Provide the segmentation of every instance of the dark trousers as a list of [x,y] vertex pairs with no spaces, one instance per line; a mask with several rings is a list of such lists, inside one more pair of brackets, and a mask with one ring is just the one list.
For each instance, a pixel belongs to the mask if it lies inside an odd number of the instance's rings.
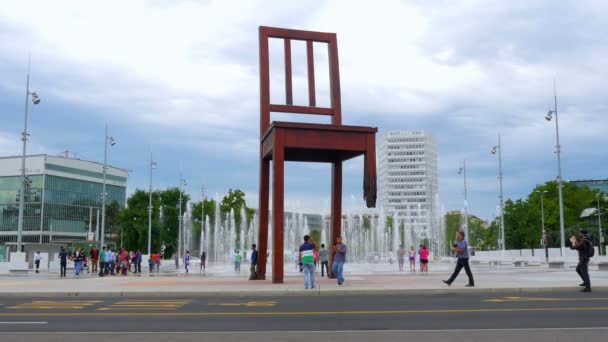
[[251,264],[250,269],[250,276],[249,280],[256,280],[257,278],[257,269],[256,271],[257,264]]
[[102,277],[104,276],[105,270],[105,264],[107,263],[103,262],[100,262],[99,265],[99,276]]
[[136,273],[142,274],[140,273],[142,273],[141,268],[141,261],[138,261],[136,264]]
[[577,266],[576,271],[580,277],[581,277],[586,288],[590,288],[591,287],[589,274],[588,271],[588,261],[586,262],[579,262]]
[[447,282],[451,284],[456,278],[462,269],[463,268],[464,268],[469,280],[469,284],[474,285],[474,281],[472,273],[470,269],[469,263],[469,259],[467,258],[459,258],[455,269],[452,275]]
[[60,277],[66,277],[66,273],[67,263],[62,263],[64,262],[60,263]]
[[325,273],[327,273],[329,277],[328,262],[329,261],[324,261],[322,262],[321,263],[321,269],[322,277],[324,277]]
[[35,263],[36,269],[36,273],[39,273],[40,260],[36,260]]

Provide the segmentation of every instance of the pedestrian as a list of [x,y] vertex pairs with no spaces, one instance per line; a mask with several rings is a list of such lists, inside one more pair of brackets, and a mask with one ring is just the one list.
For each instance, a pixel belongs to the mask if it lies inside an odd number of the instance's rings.
[[428,272],[428,263],[429,251],[426,246],[427,245],[423,244],[422,247],[420,255],[421,263],[421,272]]
[[329,261],[329,251],[325,248],[325,244],[321,244],[321,247],[319,251],[319,259],[321,263],[321,270],[322,276],[323,278],[326,272],[329,275],[328,263]]
[[468,244],[466,240],[464,232],[460,231],[457,235],[458,242],[450,249],[456,253],[457,263],[456,267],[451,277],[447,280],[442,281],[450,287],[452,283],[456,278],[461,270],[464,268],[469,280],[469,281],[466,287],[474,287],[474,281],[472,273],[469,265]]
[[299,251],[299,258],[302,265],[304,276],[304,285],[305,289],[309,289],[309,284],[311,289],[315,289],[314,268],[314,253],[315,246],[311,239],[309,235],[304,235],[304,243],[300,246]]
[[36,270],[35,273],[39,273],[39,269],[41,260],[41,256],[39,251],[37,251],[34,256],[34,261]]
[[256,249],[256,244],[252,244],[251,248],[252,248],[251,258],[250,269],[250,276],[249,280],[256,280],[257,278],[257,270],[258,256],[258,252]]
[[200,259],[200,271],[201,273],[205,271],[206,267],[206,252],[204,251],[203,250]]
[[105,272],[106,258],[106,246],[103,246],[101,251],[99,253],[99,276],[102,277],[103,277]]
[[403,272],[404,268],[405,255],[406,253],[405,249],[403,245],[400,245],[397,257],[398,257],[399,271],[402,272]]
[[596,253],[592,244],[589,240],[588,231],[584,229],[580,230],[581,240],[578,240],[574,235],[570,238],[571,244],[571,249],[578,251],[579,257],[579,262],[576,268],[576,271],[583,281],[580,286],[584,287],[580,292],[591,292],[591,286],[590,279],[588,271],[588,265],[591,257]]
[[155,261],[154,263],[155,255],[154,253],[150,255],[148,260],[149,270],[149,274],[151,277],[153,272]]
[[179,256],[177,252],[175,255],[175,266],[176,270],[179,270]]
[[136,269],[136,273],[140,275],[141,275],[142,271],[141,270],[142,257],[143,258],[141,251],[139,249],[135,251]]
[[190,259],[190,255],[188,250],[187,249],[185,255],[184,260],[184,262],[186,274],[187,276],[189,272]]
[[158,274],[160,270],[162,254],[161,253],[157,253],[156,256],[156,271]]
[[67,261],[68,254],[63,246],[62,248],[61,246],[61,250],[58,256],[59,256],[60,262],[60,277],[66,277]]
[[332,274],[336,277],[339,287],[344,283],[343,273],[343,269],[347,250],[347,246],[342,242],[342,238],[340,236],[336,238],[336,243],[333,247],[333,257]]
[[82,267],[84,259],[84,255],[81,248],[77,248],[73,255],[73,257],[75,268],[75,277],[79,277],[82,270]]
[[107,252],[106,269],[106,274],[109,274],[113,276],[115,273],[115,262],[116,254],[109,247]]
[[97,273],[98,271],[98,265],[99,261],[100,253],[95,244],[91,250],[90,249],[91,268],[91,272],[93,273]]
[[410,271],[412,272],[416,272],[415,265],[416,256],[416,252],[413,246],[412,245],[409,251],[409,257]]
[[315,245],[315,249],[313,251],[314,263],[315,269],[316,269],[318,261],[318,250],[317,252],[318,247],[319,246]]
[[240,273],[240,266],[242,261],[242,257],[239,251],[237,249],[235,256],[235,271],[238,273]]
[[121,253],[120,254],[120,267],[121,273],[123,276],[127,276],[128,268],[129,254],[123,246]]

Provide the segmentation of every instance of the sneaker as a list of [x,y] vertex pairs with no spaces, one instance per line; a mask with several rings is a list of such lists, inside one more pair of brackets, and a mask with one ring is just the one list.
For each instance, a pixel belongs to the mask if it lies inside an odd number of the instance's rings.
[[311,289],[315,289],[317,287],[313,286],[312,285]]
[[587,287],[583,289],[582,288],[581,292],[592,292],[591,289],[592,288]]
[[476,285],[472,284],[469,284],[465,285],[465,287],[473,287]]
[[579,286],[584,287],[587,285],[585,283],[581,283],[580,285],[579,283]]
[[451,283],[446,280],[443,280],[443,282],[449,286],[451,286]]

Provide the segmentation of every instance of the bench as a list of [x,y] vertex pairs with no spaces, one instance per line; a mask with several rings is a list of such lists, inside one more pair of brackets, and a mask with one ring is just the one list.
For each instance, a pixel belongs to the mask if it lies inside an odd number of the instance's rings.
[[514,261],[513,264],[515,267],[524,267],[528,265],[527,261],[523,261],[519,260],[520,261]]

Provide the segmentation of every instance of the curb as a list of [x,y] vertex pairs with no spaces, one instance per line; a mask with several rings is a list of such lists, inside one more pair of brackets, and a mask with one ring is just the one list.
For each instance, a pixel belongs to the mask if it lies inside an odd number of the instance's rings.
[[[375,289],[351,289],[306,291],[302,290],[258,291],[242,291],[192,292],[185,291],[179,292],[51,292],[22,292],[18,293],[0,292],[0,296],[7,296],[19,298],[29,298],[33,297],[48,298],[82,297],[89,298],[184,298],[227,297],[278,297],[301,296],[352,296],[399,295],[462,295],[482,293],[503,294],[518,294],[568,292],[578,292],[578,287],[570,286],[562,287],[534,288],[474,288],[416,289],[383,290]],[[608,291],[608,286],[594,287],[594,291]]]

